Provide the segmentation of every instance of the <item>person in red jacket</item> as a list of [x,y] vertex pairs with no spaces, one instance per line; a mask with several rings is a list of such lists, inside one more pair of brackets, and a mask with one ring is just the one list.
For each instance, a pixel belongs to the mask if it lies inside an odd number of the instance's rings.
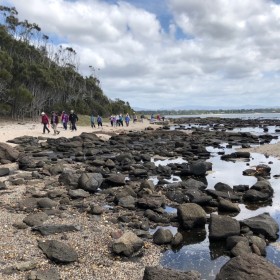
[[43,111],[41,114],[41,122],[43,125],[43,133],[44,135],[46,130],[47,130],[49,134],[50,132],[49,128],[48,130],[49,121],[48,117]]

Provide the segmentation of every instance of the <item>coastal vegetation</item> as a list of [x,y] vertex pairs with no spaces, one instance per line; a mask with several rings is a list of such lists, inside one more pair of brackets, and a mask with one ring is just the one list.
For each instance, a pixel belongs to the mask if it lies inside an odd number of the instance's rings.
[[43,111],[49,112],[53,110],[60,111],[64,110],[68,111],[73,109],[81,114],[88,114],[92,113],[106,116],[110,114],[125,113],[132,113],[133,111],[129,103],[119,99],[111,100],[105,95],[100,85],[100,81],[95,75],[94,67],[89,64],[92,74],[88,76],[83,76],[79,71],[79,62],[78,55],[73,48],[60,46],[56,48],[50,41],[49,37],[41,32],[41,28],[35,23],[31,23],[27,20],[21,21],[18,18],[18,13],[15,7],[0,6],[0,115],[3,116],[11,117],[15,119],[27,117],[34,119]]

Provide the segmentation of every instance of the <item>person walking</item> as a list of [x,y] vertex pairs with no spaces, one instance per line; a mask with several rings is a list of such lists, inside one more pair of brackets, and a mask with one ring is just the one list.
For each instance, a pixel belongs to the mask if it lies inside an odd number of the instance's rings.
[[64,111],[62,116],[63,117],[61,117],[64,130],[67,130],[68,120],[69,122],[69,117],[67,113],[65,112]]
[[72,131],[77,130],[76,123],[78,121],[78,117],[77,114],[74,113],[74,110],[71,110],[71,112],[69,116],[69,120],[71,123],[71,129]]
[[102,128],[102,117],[99,115],[98,114],[97,121],[98,127],[101,126]]
[[50,131],[48,127],[49,125],[49,120],[47,115],[43,112],[41,114],[41,122],[43,125],[43,133],[44,135],[46,130],[47,130],[49,134],[50,132]]
[[130,118],[129,114],[127,113],[125,117],[125,121],[127,128],[129,126]]
[[119,114],[119,126],[122,126],[123,128],[123,118],[122,114]]
[[137,121],[137,116],[135,112],[133,114],[133,123],[136,123]]
[[51,125],[54,131],[54,135],[58,134],[61,132],[57,130],[57,126],[59,121],[58,114],[57,116],[56,112],[53,111],[52,113],[51,120]]
[[92,113],[90,117],[90,121],[92,129],[94,127],[95,129],[95,122],[94,113]]

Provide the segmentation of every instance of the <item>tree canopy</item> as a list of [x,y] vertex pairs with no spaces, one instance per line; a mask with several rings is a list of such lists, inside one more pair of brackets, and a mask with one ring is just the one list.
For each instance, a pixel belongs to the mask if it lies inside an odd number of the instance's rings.
[[15,7],[0,6],[0,114],[10,116],[13,118],[36,117],[43,111],[47,112],[54,111],[67,111],[73,109],[81,114],[98,114],[104,116],[111,114],[124,113],[133,113],[129,103],[118,99],[114,100],[110,100],[103,92],[100,86],[100,82],[95,75],[85,76],[79,73],[77,53],[73,48],[69,47],[64,48],[60,46],[56,49],[48,42],[49,37],[41,32],[41,28],[35,23],[29,23],[27,20],[21,21],[17,18],[18,13]]

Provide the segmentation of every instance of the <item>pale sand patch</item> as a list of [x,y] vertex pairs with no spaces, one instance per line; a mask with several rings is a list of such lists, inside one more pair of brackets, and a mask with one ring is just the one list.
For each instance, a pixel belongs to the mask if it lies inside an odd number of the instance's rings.
[[244,149],[240,149],[240,151],[245,151],[253,153],[259,153],[264,154],[268,156],[272,156],[280,159],[280,141],[279,143],[273,144],[267,144],[256,147]]
[[113,127],[108,123],[104,123],[102,128],[94,127],[96,128],[91,128],[90,124],[87,126],[79,126],[79,123],[77,123],[77,131],[64,130],[61,123],[58,125],[59,135],[53,135],[53,131],[50,126],[50,133],[43,134],[43,125],[39,122],[18,122],[0,121],[0,142],[6,142],[20,136],[28,136],[39,137],[54,138],[63,137],[70,138],[74,136],[79,136],[81,133],[86,132],[88,133],[93,132],[99,137],[104,140],[108,140],[111,135],[123,133],[131,131],[141,131],[149,127],[156,129],[162,126],[157,124],[152,124],[146,119],[142,122],[130,123],[128,127],[124,125],[123,127]]

